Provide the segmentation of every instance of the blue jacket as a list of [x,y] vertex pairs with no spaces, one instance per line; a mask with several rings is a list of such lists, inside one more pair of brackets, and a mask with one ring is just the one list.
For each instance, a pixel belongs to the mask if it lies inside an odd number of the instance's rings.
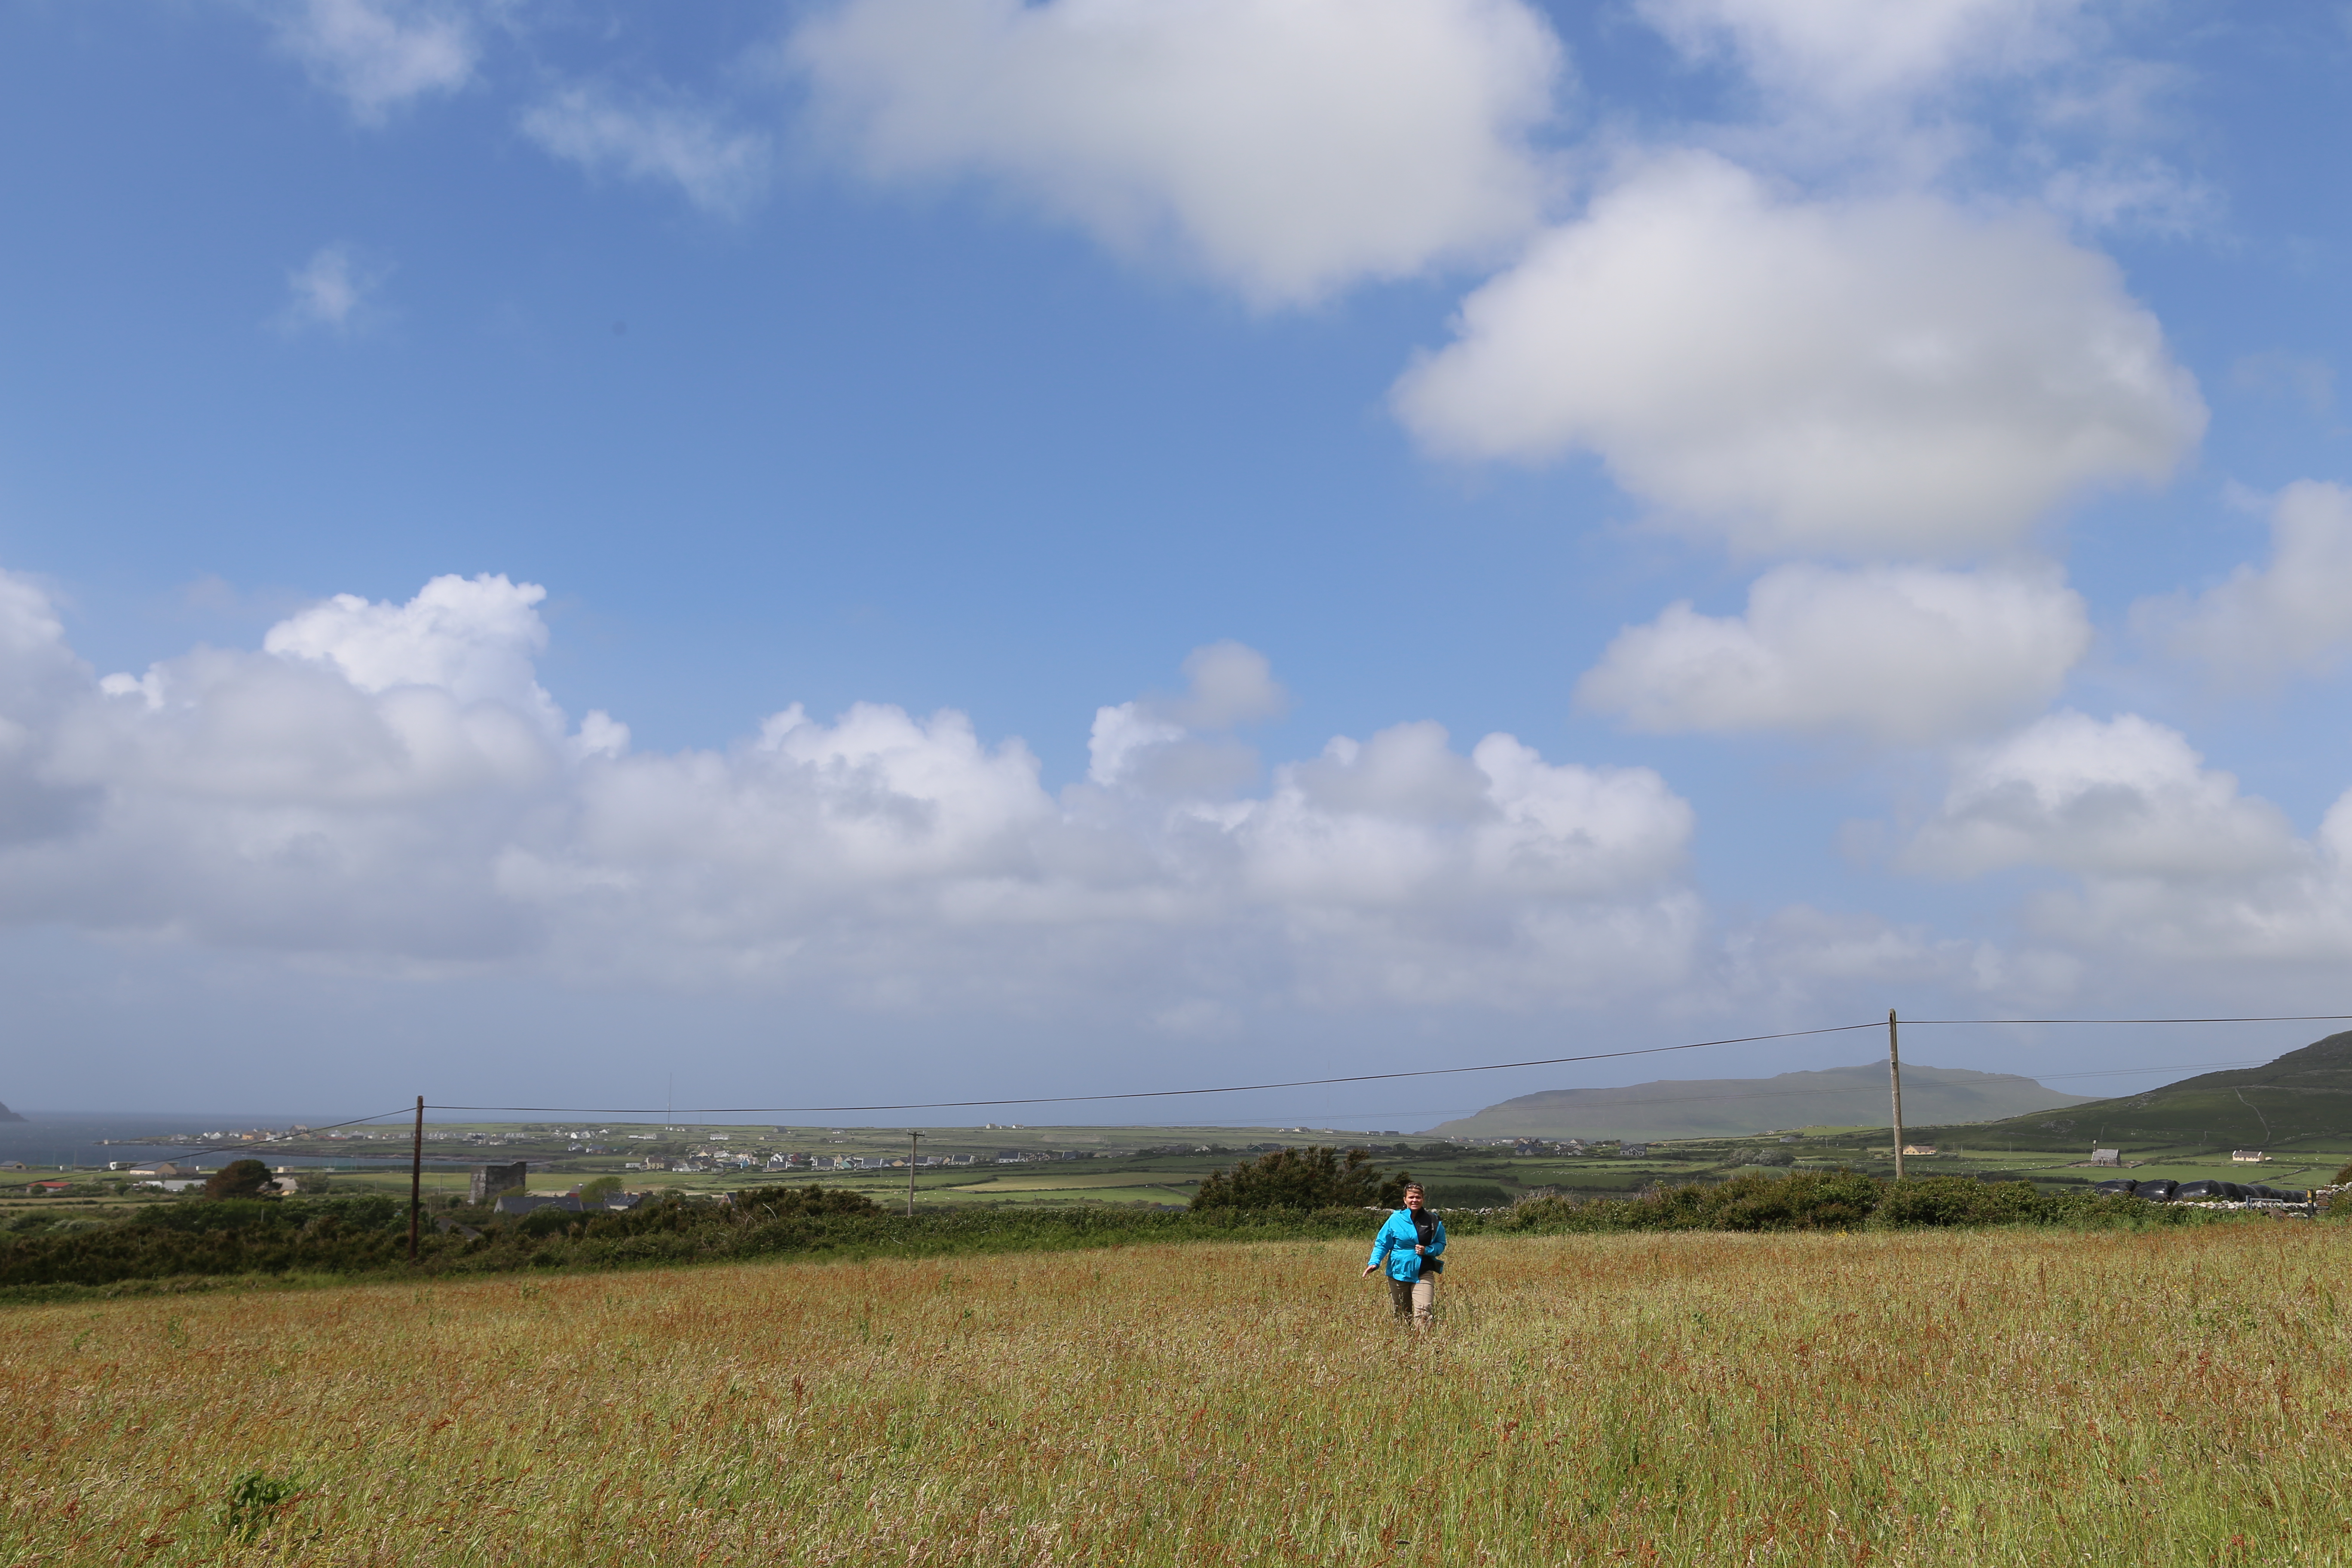
[[1409,1210],[1393,1211],[1376,1236],[1367,1266],[1379,1266],[1385,1258],[1388,1276],[1394,1280],[1412,1283],[1421,1278],[1423,1257],[1435,1258],[1442,1254],[1447,1241],[1443,1225],[1433,1213],[1433,1238],[1423,1255],[1415,1253],[1419,1235]]

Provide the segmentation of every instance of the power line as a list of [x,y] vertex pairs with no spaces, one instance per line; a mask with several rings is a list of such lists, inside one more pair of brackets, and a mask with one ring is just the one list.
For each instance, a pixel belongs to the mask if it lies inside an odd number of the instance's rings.
[[2236,1024],[2287,1022],[2352,1021],[2352,1015],[2284,1016],[2234,1017],[2112,1018],[2009,1018],[1901,1019],[1905,1026],[1920,1025],[2137,1025]]
[[[169,1146],[190,1156],[263,1147],[256,1143],[240,1141],[215,1144],[206,1144],[192,1149],[178,1150],[176,1145],[148,1144],[149,1148]],[[387,1117],[407,1114],[411,1108],[404,1107],[399,1110],[372,1115],[304,1130],[306,1133],[321,1132],[382,1120]]]
[[[1715,1047],[1881,1028],[1883,1024],[1874,1022],[1696,1042],[1672,1046],[1522,1061],[1218,1087],[1066,1096],[838,1106],[689,1108],[683,1115],[779,1114],[822,1114],[893,1110],[964,1109],[1105,1101],[1210,1095],[1485,1072],[1646,1056]],[[655,1115],[650,1108],[578,1108],[432,1105],[426,1109],[444,1110],[501,1111],[573,1115]]]
[[[1727,1100],[1797,1096],[1828,1096],[1876,1093],[1875,1086],[1838,1087],[1828,1086],[1779,1090],[1746,1090],[1717,1094],[1669,1096],[1631,1100],[1596,1100],[1582,1108],[1597,1113],[1613,1110],[1622,1107],[1704,1103]],[[2221,1068],[2262,1065],[2258,1060],[2123,1069],[2105,1069],[2074,1073],[2032,1075],[2032,1081]],[[1607,1089],[1586,1089],[1560,1092],[1605,1095]],[[1927,1081],[1929,1089],[1966,1087]],[[1915,1079],[1922,1070],[1942,1070],[1913,1068]],[[2023,1078],[2025,1074],[1998,1076]]]
[[[1729,1045],[1878,1029],[1886,1026],[1874,1019],[1866,1023],[1709,1040],[1664,1047],[1493,1064],[1203,1088],[949,1101],[782,1107],[662,1108],[664,1116],[809,1115],[1086,1103],[1202,1096],[1476,1073],[1633,1058]],[[2127,1026],[2352,1021],[2352,1015],[2226,1017],[2118,1018],[1971,1018],[1909,1020],[1904,1022],[1940,1026],[2037,1025]],[[430,1105],[427,1110],[564,1115],[654,1115],[654,1108],[611,1108]],[[2119,1073],[2180,1069],[2156,1068],[2142,1069],[2112,1069]],[[2091,1077],[2098,1072],[2053,1077]]]

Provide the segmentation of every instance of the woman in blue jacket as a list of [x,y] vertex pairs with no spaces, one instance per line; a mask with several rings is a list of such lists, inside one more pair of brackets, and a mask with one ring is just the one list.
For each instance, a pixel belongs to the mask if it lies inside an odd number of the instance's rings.
[[1385,1260],[1394,1315],[1400,1320],[1410,1319],[1416,1330],[1428,1327],[1432,1320],[1435,1279],[1443,1268],[1442,1256],[1447,1241],[1442,1222],[1425,1207],[1424,1193],[1419,1184],[1408,1184],[1403,1191],[1404,1208],[1392,1213],[1377,1234],[1364,1275],[1370,1276]]

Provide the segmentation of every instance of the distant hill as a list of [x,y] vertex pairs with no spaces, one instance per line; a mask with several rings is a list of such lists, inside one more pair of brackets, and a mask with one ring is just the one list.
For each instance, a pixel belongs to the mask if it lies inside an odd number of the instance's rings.
[[0,1122],[25,1122],[27,1119],[6,1107],[4,1103],[0,1103]]
[[[2352,1132],[2352,1030],[2330,1036],[2259,1067],[2202,1074],[2147,1092],[2112,1099],[2074,1102],[2061,1114],[2018,1114],[1987,1128],[1970,1128],[1969,1137],[1998,1137],[2025,1148],[2087,1148],[2094,1141],[2106,1144],[2179,1143],[2263,1147],[2299,1137]],[[1911,1117],[1906,1068],[1906,1124],[1917,1124],[1926,1135],[1927,1117]]]
[[[1432,1130],[1439,1135],[1482,1137],[1670,1138],[1748,1135],[1779,1128],[1889,1124],[1888,1069],[1883,1061],[1849,1068],[1780,1074],[1769,1079],[1655,1081],[1618,1088],[1553,1090],[1519,1097]],[[1903,1071],[1906,1125],[1980,1121],[2084,1105],[2087,1098],[2055,1091],[2022,1076],[1906,1064]]]

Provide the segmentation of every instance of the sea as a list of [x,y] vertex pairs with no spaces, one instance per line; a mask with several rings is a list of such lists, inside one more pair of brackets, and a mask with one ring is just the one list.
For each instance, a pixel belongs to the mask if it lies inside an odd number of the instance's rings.
[[[390,1143],[374,1143],[366,1153],[320,1158],[288,1154],[273,1145],[221,1142],[201,1145],[155,1141],[160,1135],[231,1133],[259,1129],[281,1130],[295,1124],[320,1127],[344,1119],[335,1114],[248,1113],[153,1114],[25,1110],[26,1121],[0,1122],[0,1163],[22,1162],[29,1172],[105,1169],[110,1163],[131,1163],[164,1159],[210,1171],[236,1158],[259,1158],[273,1166],[354,1170],[408,1164],[405,1147]],[[442,1168],[470,1162],[435,1157],[428,1142],[425,1164]]]

